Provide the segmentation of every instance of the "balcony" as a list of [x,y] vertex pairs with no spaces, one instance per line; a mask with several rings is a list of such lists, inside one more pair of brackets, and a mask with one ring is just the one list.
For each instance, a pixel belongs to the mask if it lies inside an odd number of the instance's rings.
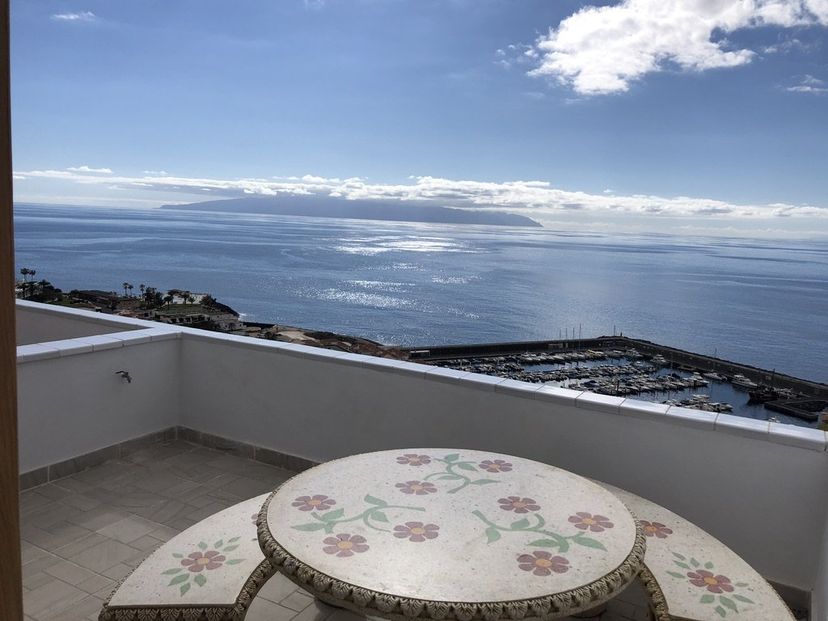
[[[207,332],[18,301],[19,438],[23,520],[24,583],[28,616],[35,621],[92,619],[114,581],[167,538],[213,512],[275,486],[292,472],[316,463],[359,452],[407,446],[447,446],[485,449],[539,460],[622,487],[674,510],[725,542],[778,587],[794,607],[810,608],[813,621],[828,618],[828,439],[822,431],[558,389],[403,362]],[[261,597],[262,618],[307,619],[346,614],[321,607],[276,578]],[[605,619],[636,619],[643,611],[633,594]],[[115,372],[128,371],[131,383]]]

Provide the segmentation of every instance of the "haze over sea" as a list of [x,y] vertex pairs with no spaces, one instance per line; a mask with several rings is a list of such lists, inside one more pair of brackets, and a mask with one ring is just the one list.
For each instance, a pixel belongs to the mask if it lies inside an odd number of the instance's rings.
[[188,290],[211,293],[252,321],[280,323],[362,336],[385,343],[409,346],[545,339],[581,331],[583,338],[618,333],[824,382],[828,380],[828,243],[637,235],[572,234],[539,229],[419,224],[148,209],[143,210],[16,205],[15,224],[17,269],[26,266],[65,291],[75,288],[119,291],[122,282]]

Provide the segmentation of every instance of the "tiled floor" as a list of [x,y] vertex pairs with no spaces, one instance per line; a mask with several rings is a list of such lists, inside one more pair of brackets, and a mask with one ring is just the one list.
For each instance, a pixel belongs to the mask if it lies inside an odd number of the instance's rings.
[[[152,445],[121,460],[114,460],[78,474],[21,493],[24,606],[27,621],[95,621],[102,605],[117,582],[163,542],[201,519],[238,502],[269,491],[293,474],[290,472],[181,441]],[[267,583],[250,608],[246,621],[359,621],[358,615],[321,604],[278,573]],[[599,621],[645,621],[648,617],[642,591],[632,587],[609,605]]]

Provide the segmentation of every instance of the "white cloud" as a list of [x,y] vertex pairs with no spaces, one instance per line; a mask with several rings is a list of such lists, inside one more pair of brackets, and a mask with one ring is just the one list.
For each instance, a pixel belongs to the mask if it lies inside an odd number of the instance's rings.
[[84,11],[82,12],[75,12],[55,14],[51,15],[51,19],[55,21],[74,22],[91,22],[97,19],[96,15],[90,11]]
[[112,170],[108,168],[95,168],[85,165],[78,167],[70,167],[66,169],[69,171],[76,172],[93,173],[112,174]]
[[691,72],[738,66],[750,63],[756,53],[749,49],[734,49],[723,36],[741,29],[765,26],[783,27],[828,25],[828,0],[623,0],[618,4],[607,6],[587,6],[561,21],[558,26],[536,41],[534,48],[541,60],[529,75],[550,77],[584,95],[607,94],[627,91],[632,83],[649,73],[661,71],[672,66]]
[[346,199],[375,199],[387,201],[418,201],[469,209],[492,209],[524,214],[544,220],[568,213],[587,213],[618,216],[643,215],[654,217],[692,217],[701,218],[772,219],[785,217],[828,218],[828,206],[781,204],[755,205],[735,204],[713,199],[686,197],[665,197],[650,195],[593,194],[556,188],[546,181],[525,181],[491,182],[447,179],[427,176],[412,177],[409,183],[391,184],[372,183],[357,177],[343,179],[318,176],[231,179],[197,178],[147,175],[139,177],[83,173],[67,170],[15,171],[15,179],[41,179],[138,191],[147,189],[172,193],[191,195],[209,190],[217,196],[232,197],[247,195],[318,195],[340,197]]
[[163,170],[144,170],[143,173],[149,175],[153,175],[168,176],[169,174],[167,171]]
[[828,93],[828,84],[823,80],[816,78],[811,75],[807,74],[801,78],[797,84],[785,88],[785,90],[789,92],[815,94],[823,94]]

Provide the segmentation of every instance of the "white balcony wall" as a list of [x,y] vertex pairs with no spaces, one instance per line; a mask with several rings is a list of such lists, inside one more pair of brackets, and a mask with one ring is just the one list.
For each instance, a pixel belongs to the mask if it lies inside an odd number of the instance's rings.
[[[153,341],[148,334],[144,343],[137,332],[130,334],[131,341],[118,342],[117,338],[98,336],[55,343],[53,347],[34,345],[17,351],[30,351],[30,358],[46,356],[57,348],[61,355],[22,361],[18,353],[18,428],[20,452],[20,471],[24,473],[40,467],[60,462],[177,425],[179,409],[179,343],[178,339]],[[114,372],[127,369],[133,380],[130,384]]]
[[813,590],[820,561],[820,545],[828,509],[828,453],[740,435],[754,430],[714,430],[711,422],[668,416],[641,413],[626,409],[602,412],[575,406],[574,399],[541,398],[536,386],[513,384],[509,392],[494,389],[498,379],[479,376],[472,379],[436,378],[429,367],[404,363],[397,368],[374,359],[224,336],[198,336],[189,330],[182,341],[183,425],[207,432],[318,461],[360,452],[397,447],[449,447],[486,449],[535,459],[620,486],[673,509],[726,542],[769,579],[805,590]]
[[826,518],[822,540],[820,565],[816,576],[812,601],[811,618],[815,620],[828,620],[828,518]]
[[16,345],[23,345],[111,333],[157,326],[154,323],[75,309],[64,308],[61,312],[55,312],[53,306],[18,300],[16,304]]

